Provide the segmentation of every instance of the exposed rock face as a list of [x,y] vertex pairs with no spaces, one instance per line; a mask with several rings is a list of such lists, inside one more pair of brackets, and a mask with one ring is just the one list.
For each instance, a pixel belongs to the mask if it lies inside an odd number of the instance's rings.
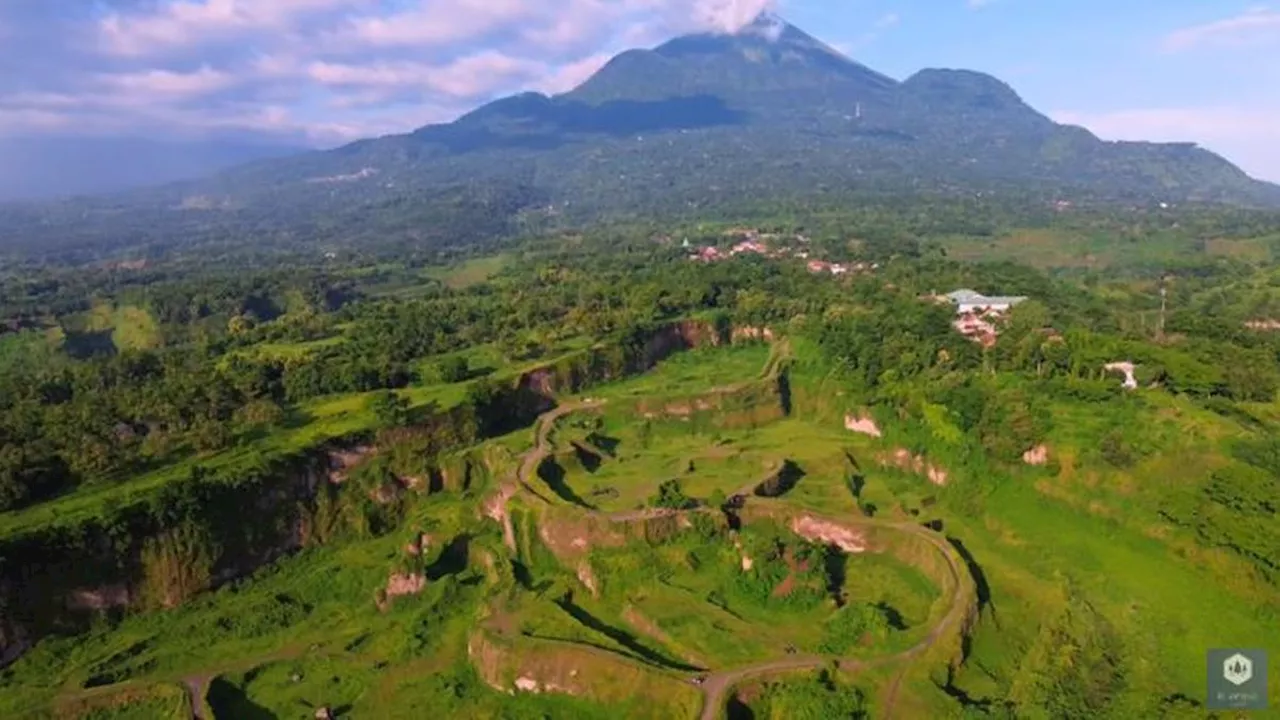
[[846,553],[860,553],[866,551],[868,546],[864,534],[853,529],[806,515],[802,515],[793,519],[791,529],[798,535],[812,542],[834,545]]
[[333,451],[328,454],[329,473],[328,478],[331,483],[339,485],[345,482],[348,478],[348,472],[366,458],[373,453],[373,448],[366,446],[359,446],[344,450]]
[[872,417],[868,414],[857,415],[849,414],[844,417],[845,428],[849,431],[866,435],[877,438],[882,437],[882,433],[878,425]]
[[516,679],[514,684],[517,690],[536,693],[540,691],[540,684],[534,679],[527,677],[521,677]]
[[12,622],[9,618],[0,615],[0,667],[4,667],[15,661],[25,653],[31,646],[31,640],[25,628]]
[[509,499],[515,493],[515,487],[505,484],[493,497],[484,504],[483,511],[486,516],[498,522],[503,528],[505,546],[512,550],[516,549],[514,530],[507,508]]
[[553,372],[549,370],[541,369],[530,372],[523,378],[523,384],[527,387],[544,396],[550,396],[554,394],[555,390],[555,377]]
[[1138,385],[1136,378],[1134,374],[1136,367],[1133,362],[1121,362],[1109,363],[1103,367],[1108,372],[1118,372],[1123,374],[1125,378],[1123,383],[1123,387],[1130,390],[1137,389]]
[[1251,320],[1244,323],[1245,328],[1253,330],[1268,331],[1280,330],[1280,319],[1263,319],[1259,320]]
[[946,485],[949,479],[949,474],[945,469],[927,461],[923,456],[913,455],[906,448],[898,448],[890,455],[880,455],[879,460],[880,466],[893,466],[905,471],[926,477],[932,483],[939,486]]
[[93,610],[98,611],[120,607],[127,607],[130,601],[130,595],[128,587],[124,585],[110,585],[92,589],[77,589],[72,591],[67,598],[67,607],[72,610]]
[[426,587],[426,577],[422,573],[397,574],[391,575],[388,579],[386,590],[387,599],[408,595],[415,595],[419,593]]
[[947,484],[949,478],[947,472],[936,466],[929,465],[927,469],[927,477],[932,484],[939,486],[943,486]]
[[599,596],[598,584],[591,567],[588,562],[584,561],[579,564],[577,571],[577,576],[579,580],[591,593],[594,598]]
[[393,482],[388,482],[383,484],[371,492],[371,498],[376,504],[383,505],[387,505],[395,502],[402,496],[404,488],[399,483]]
[[1022,457],[1024,463],[1028,465],[1037,466],[1041,466],[1047,464],[1048,460],[1049,450],[1046,445],[1041,444],[1025,452]]
[[421,533],[405,546],[406,553],[413,556],[420,556],[429,549],[432,540],[431,536],[425,533]]
[[736,343],[748,340],[762,340],[768,342],[772,342],[775,337],[773,332],[769,327],[739,326],[732,329],[730,338],[731,342]]

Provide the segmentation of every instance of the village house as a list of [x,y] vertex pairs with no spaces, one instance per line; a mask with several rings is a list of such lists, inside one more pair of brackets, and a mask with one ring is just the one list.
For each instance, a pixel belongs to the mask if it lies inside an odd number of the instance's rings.
[[1028,298],[1020,296],[985,296],[970,289],[960,289],[946,294],[945,299],[955,306],[957,315],[972,314],[984,315],[993,314],[1002,314]]
[[691,261],[714,262],[722,259],[726,256],[717,248],[713,246],[699,248],[696,253],[690,255],[689,258]]
[[733,256],[743,253],[749,253],[764,254],[767,252],[767,248],[763,243],[753,240],[746,240],[733,246],[730,252]]
[[987,347],[994,346],[998,336],[997,320],[1013,307],[1028,299],[1020,296],[986,296],[968,289],[960,289],[937,299],[951,304],[955,307],[956,319],[952,326],[964,336]]

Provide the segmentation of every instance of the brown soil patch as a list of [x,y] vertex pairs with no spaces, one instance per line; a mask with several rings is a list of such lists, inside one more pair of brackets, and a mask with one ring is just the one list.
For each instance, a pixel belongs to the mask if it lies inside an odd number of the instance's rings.
[[789,569],[787,577],[775,588],[771,594],[772,597],[785,597],[790,595],[794,591],[797,576],[802,574],[808,571],[809,567],[807,562],[800,563],[796,561],[791,551],[788,549],[785,554],[784,559]]
[[740,687],[734,694],[741,703],[749,705],[759,699],[763,691],[762,685],[755,683]]
[[498,635],[509,636],[516,634],[519,629],[519,623],[516,615],[504,610],[493,610],[491,615],[487,618],[485,623],[486,627],[492,630]]
[[[665,646],[683,650],[679,644],[675,643],[665,631],[633,605],[628,604],[624,609],[622,615],[623,619],[638,631]],[[702,659],[688,652],[684,652],[684,661],[696,665],[705,665]]]
[[784,597],[789,596],[794,589],[795,583],[795,578],[794,574],[789,574],[771,593],[771,597]]

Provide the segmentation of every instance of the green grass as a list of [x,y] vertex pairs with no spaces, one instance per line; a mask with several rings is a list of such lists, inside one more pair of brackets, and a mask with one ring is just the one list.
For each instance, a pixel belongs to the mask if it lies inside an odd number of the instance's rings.
[[470,259],[460,264],[447,267],[429,268],[423,273],[426,277],[444,282],[445,286],[454,289],[463,289],[483,283],[500,272],[511,262],[512,258],[506,254],[490,256]]
[[[786,531],[787,557],[771,557],[773,530],[751,522],[736,535],[708,539],[693,533],[657,547],[637,543],[621,548],[596,548],[591,555],[591,564],[599,580],[602,596],[598,604],[609,608],[633,628],[669,649],[674,657],[714,667],[729,667],[781,656],[789,644],[804,652],[820,652],[828,638],[828,627],[838,610],[828,588],[829,578],[820,551],[807,561],[792,555],[806,544]],[[838,561],[850,604],[882,604],[901,616],[904,627],[876,638],[857,638],[857,646],[840,649],[843,654],[880,654],[906,646],[925,629],[924,624],[939,590],[919,572],[884,554],[843,555]]]
[[[259,463],[263,458],[302,451],[319,445],[328,440],[372,429],[377,421],[366,408],[367,399],[374,393],[352,393],[318,398],[301,404],[292,412],[293,420],[287,427],[277,428],[264,436],[247,438],[234,448],[206,456],[189,456],[160,468],[111,483],[82,487],[69,494],[20,511],[0,514],[0,536],[24,532],[49,523],[71,523],[99,514],[107,502],[126,503],[170,482],[187,477],[195,466],[218,470]],[[484,346],[466,351],[473,367],[496,369],[496,377],[511,377],[557,361],[589,345],[587,339],[575,338],[565,342],[549,356],[514,366],[502,358],[492,346]],[[443,411],[465,400],[468,382],[445,385],[416,385],[400,390],[414,408],[434,407]],[[341,340],[332,338],[319,343]]]
[[620,401],[642,397],[671,397],[686,393],[704,393],[712,390],[759,378],[761,370],[769,356],[769,346],[762,344],[744,344],[740,345],[701,348],[675,355],[663,361],[651,371],[642,375],[593,390],[591,396]]
[[[778,469],[783,460],[790,460],[805,474],[787,496],[790,502],[816,509],[855,509],[849,491],[841,481],[850,471],[846,451],[856,456],[869,454],[867,439],[839,428],[825,427],[799,419],[788,419],[748,429],[694,432],[680,423],[665,423],[644,431],[629,411],[616,413],[606,405],[603,434],[616,441],[615,457],[605,456],[594,472],[588,471],[570,451],[555,456],[565,473],[565,480],[580,497],[594,496],[592,502],[605,511],[627,510],[644,504],[664,481],[678,478],[685,493],[692,497],[705,499],[717,490],[730,494],[753,486]],[[582,439],[583,433],[568,428],[556,436],[564,449],[572,439]],[[596,490],[612,490],[607,495]]]
[[[0,514],[0,535],[20,533],[50,523],[70,523],[98,514],[108,501],[126,503],[168,483],[187,477],[196,466],[211,470],[223,470],[245,465],[255,465],[265,458],[307,450],[328,440],[373,428],[376,420],[366,408],[367,399],[374,393],[353,393],[316,399],[300,405],[294,413],[299,422],[294,426],[278,429],[233,448],[207,456],[192,456],[150,472],[143,473],[114,484],[103,484],[83,487],[72,493],[20,511]],[[466,383],[450,385],[408,388],[402,391],[415,408],[432,404],[444,410],[465,399]]]
[[462,582],[480,571],[469,569],[434,582],[420,596],[400,599],[385,613],[376,609],[374,593],[398,564],[407,536],[428,527],[439,540],[432,553],[469,525],[475,548],[485,544],[485,531],[457,499],[437,499],[424,503],[406,524],[406,531],[379,538],[309,550],[262,570],[252,578],[208,594],[170,612],[132,615],[115,628],[99,628],[80,638],[43,640],[8,671],[0,699],[0,715],[10,716],[39,707],[70,689],[83,688],[102,681],[176,681],[186,676],[246,672],[262,664],[298,669],[306,681],[277,690],[251,693],[251,698],[289,716],[287,705],[300,693],[350,700],[379,680],[371,666],[380,661],[408,662],[431,658],[434,653],[460,642],[482,597],[479,587]]
[[289,343],[285,342],[271,343],[260,343],[228,355],[234,354],[268,360],[293,361],[302,359],[319,350],[340,345],[346,342],[346,337],[342,335],[334,336],[311,341]]
[[[117,482],[82,487],[71,493],[23,510],[0,514],[0,536],[24,532],[51,523],[72,523],[97,515],[109,503],[126,503],[143,496],[168,483],[188,477],[197,465],[212,471],[256,465],[266,458],[303,451],[320,445],[329,440],[372,429],[377,421],[365,406],[372,393],[350,393],[319,398],[300,404],[293,413],[293,421],[286,427],[275,429],[263,436],[246,438],[236,447],[206,456],[189,456],[151,471],[135,475]],[[411,407],[447,410],[463,401],[471,381],[446,385],[414,386],[398,391],[410,400]],[[511,377],[556,361],[577,350],[565,350],[563,355],[531,361],[521,366],[504,366],[498,377]],[[492,353],[491,349],[481,349],[478,353]],[[582,341],[567,346],[580,346]]]
[[[973,262],[1008,261],[1041,269],[1103,269],[1171,261],[1197,254],[1194,239],[1175,237],[1128,241],[1110,234],[1091,234],[1075,231],[1041,229],[1037,230],[1016,230],[996,238],[958,236],[939,238],[949,257],[955,260]],[[1229,250],[1232,255],[1266,253],[1264,241],[1242,240],[1207,248],[1206,255],[1220,255]]]
[[[469,632],[507,614],[515,628],[503,667],[587,671],[594,658],[616,670],[592,689],[612,693],[622,677],[666,678],[689,665],[723,667],[776,658],[789,643],[806,652],[839,645],[841,652],[868,658],[909,647],[927,631],[940,590],[927,574],[886,552],[844,558],[844,596],[858,614],[874,607],[891,607],[906,629],[886,631],[867,613],[838,628],[823,574],[769,557],[771,528],[750,523],[736,539],[694,530],[662,543],[597,544],[585,556],[598,582],[598,598],[539,541],[539,513],[530,511],[517,521],[520,556],[534,579],[529,589],[489,575],[511,572],[496,524],[477,517],[476,498],[443,496],[420,501],[402,528],[389,536],[312,549],[170,612],[133,616],[78,638],[44,640],[6,672],[0,692],[0,716],[16,716],[83,693],[93,677],[113,682],[174,683],[192,674],[220,675],[214,699],[235,716],[255,709],[290,718],[321,702],[361,717],[672,717],[674,706],[642,698],[610,704],[559,695],[506,694],[489,688],[466,659]],[[568,450],[595,429],[586,413],[564,419],[553,433],[566,486],[604,511],[628,510],[645,503],[663,482],[676,477],[695,499],[744,489],[786,459],[805,473],[780,502],[833,515],[859,512],[846,482],[855,461],[865,481],[860,500],[891,516],[937,501],[931,511],[980,567],[990,603],[972,635],[972,654],[953,682],[973,698],[1006,698],[1027,674],[1045,671],[1045,658],[1066,657],[1078,641],[1118,650],[1123,677],[1111,717],[1157,717],[1152,703],[1178,693],[1197,699],[1203,694],[1204,651],[1215,646],[1280,647],[1280,621],[1268,586],[1225,576],[1248,566],[1199,549],[1191,535],[1162,527],[1157,512],[1163,499],[1223,461],[1224,443],[1244,432],[1236,422],[1159,391],[1099,404],[1053,400],[1049,445],[1061,468],[991,467],[991,477],[972,477],[952,466],[952,484],[942,489],[913,474],[881,468],[876,458],[896,445],[843,430],[838,399],[829,416],[796,416],[742,429],[695,428],[672,418],[643,427],[636,400],[683,398],[759,376],[768,348],[745,346],[701,350],[673,357],[646,376],[591,389],[586,395],[607,398],[598,432],[617,444],[592,470]],[[380,612],[373,598],[391,570],[405,564],[404,542],[422,529],[440,544],[463,532],[474,535],[471,565]],[[308,447],[322,439],[368,426],[363,394],[310,402],[306,423],[201,462],[231,464],[259,454]],[[108,495],[144,492],[186,472],[193,459],[96,495],[90,490],[23,513],[0,517],[0,533],[93,511]],[[1097,458],[1098,439],[1118,425],[1143,444],[1132,467],[1111,468]],[[942,692],[912,676],[904,682],[898,714],[933,713]],[[459,403],[466,385],[406,389],[415,405]],[[873,707],[889,677],[872,673],[859,682]],[[528,429],[492,441],[517,453],[529,449]],[[555,604],[566,589],[597,627]],[[474,351],[473,361],[493,360],[505,375],[527,369],[506,366],[491,348]],[[1060,639],[1063,613],[1092,636]],[[790,681],[757,708],[775,710]],[[773,593],[791,572],[800,591]],[[493,571],[477,560],[483,552],[498,558]],[[617,497],[592,494],[595,488],[613,488]],[[1275,404],[1263,404],[1254,414],[1276,413]],[[990,494],[966,495],[975,486]]]

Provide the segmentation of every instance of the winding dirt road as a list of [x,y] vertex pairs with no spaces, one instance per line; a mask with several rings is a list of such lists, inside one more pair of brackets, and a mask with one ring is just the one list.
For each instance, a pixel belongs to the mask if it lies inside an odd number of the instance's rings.
[[[735,686],[747,680],[782,672],[819,668],[834,660],[843,671],[853,672],[908,661],[928,651],[947,633],[954,629],[959,631],[969,610],[968,595],[962,591],[968,571],[954,550],[942,536],[920,525],[859,517],[842,519],[797,510],[797,512],[845,526],[877,527],[910,534],[923,539],[936,549],[945,560],[951,580],[950,587],[951,603],[946,614],[917,645],[895,654],[872,659],[840,658],[817,656],[798,656],[712,672],[706,676],[701,686],[705,698],[700,720],[717,720],[724,706],[727,693]],[[892,717],[897,690],[901,677],[900,673],[892,682],[885,699],[882,717]]]
[[[759,503],[846,527],[874,527],[909,534],[926,541],[944,558],[949,579],[950,606],[945,614],[916,645],[904,651],[874,659],[842,658],[813,655],[791,656],[734,668],[716,670],[704,675],[700,687],[704,698],[700,720],[718,720],[724,707],[727,694],[736,686],[745,681],[779,673],[819,668],[834,661],[842,671],[853,672],[909,661],[932,649],[944,635],[953,631],[960,632],[970,609],[969,596],[964,590],[968,572],[962,560],[942,535],[918,524],[863,517],[833,517],[798,509],[787,508],[784,501],[751,497],[751,502]],[[505,535],[509,538],[508,544],[515,547],[506,503],[518,489],[525,488],[536,495],[529,483],[538,466],[551,452],[550,434],[556,420],[580,410],[596,408],[604,404],[602,400],[586,400],[556,408],[538,418],[535,447],[523,456],[515,484],[506,486],[500,492]],[[703,507],[685,511],[657,508],[607,514],[588,509],[583,512],[621,523],[711,510]],[[903,673],[899,672],[886,691],[882,712],[884,717],[892,717],[897,693]],[[757,487],[758,481],[747,487]]]

